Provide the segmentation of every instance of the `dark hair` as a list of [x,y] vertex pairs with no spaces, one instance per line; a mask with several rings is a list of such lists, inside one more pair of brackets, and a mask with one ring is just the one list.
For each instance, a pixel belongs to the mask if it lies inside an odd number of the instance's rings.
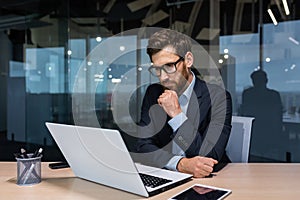
[[262,86],[267,84],[268,80],[266,72],[262,70],[256,70],[258,71],[254,71],[251,75],[251,78],[254,85],[255,86]]
[[251,79],[254,80],[266,80],[267,79],[267,75],[265,71],[261,70],[256,70],[258,71],[254,71],[251,75]]
[[174,48],[176,52],[175,53],[183,58],[187,52],[192,50],[191,49],[191,41],[189,37],[181,33],[168,29],[164,29],[155,33],[149,38],[148,42],[147,51],[148,56],[149,54],[150,59],[152,59],[152,55],[156,54],[164,48],[168,46],[170,46]]

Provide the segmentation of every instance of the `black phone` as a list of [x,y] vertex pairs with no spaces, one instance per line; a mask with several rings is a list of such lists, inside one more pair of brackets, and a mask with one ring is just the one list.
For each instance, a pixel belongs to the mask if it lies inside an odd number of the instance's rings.
[[54,169],[69,168],[70,167],[68,163],[66,162],[54,162],[56,163],[51,163],[49,164],[49,168]]

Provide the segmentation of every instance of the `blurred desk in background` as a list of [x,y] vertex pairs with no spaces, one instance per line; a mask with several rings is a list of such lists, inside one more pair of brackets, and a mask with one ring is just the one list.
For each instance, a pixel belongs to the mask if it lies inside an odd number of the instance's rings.
[[298,113],[292,114],[284,113],[283,116],[283,123],[298,123],[299,125],[300,121],[300,114]]

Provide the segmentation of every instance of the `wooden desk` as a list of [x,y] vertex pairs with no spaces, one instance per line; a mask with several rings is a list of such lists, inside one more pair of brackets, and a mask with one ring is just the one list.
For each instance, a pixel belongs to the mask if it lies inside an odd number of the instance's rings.
[[[167,199],[176,193],[196,183],[204,184],[231,189],[232,193],[226,199],[230,200],[261,199],[299,199],[300,195],[300,164],[267,164],[261,163],[257,164],[251,163],[249,164],[230,164],[220,171],[212,178],[195,179],[185,184],[155,196],[147,199]],[[102,199],[111,200],[144,199],[142,197],[115,189],[83,180],[78,178],[74,178],[74,175],[70,169],[66,169],[52,170],[48,168],[48,163],[42,163],[42,182],[36,185],[30,186],[20,186],[16,185],[16,162],[0,162],[0,199],[20,200],[55,199],[64,200],[66,199],[75,200]]]

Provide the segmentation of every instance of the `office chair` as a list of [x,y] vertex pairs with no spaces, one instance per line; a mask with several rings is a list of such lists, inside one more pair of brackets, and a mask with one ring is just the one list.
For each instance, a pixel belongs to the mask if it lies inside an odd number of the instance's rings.
[[254,118],[250,117],[232,116],[232,127],[231,132],[228,143],[226,149],[227,154],[230,159],[233,163],[247,163],[248,161],[249,154],[250,144],[252,125]]

